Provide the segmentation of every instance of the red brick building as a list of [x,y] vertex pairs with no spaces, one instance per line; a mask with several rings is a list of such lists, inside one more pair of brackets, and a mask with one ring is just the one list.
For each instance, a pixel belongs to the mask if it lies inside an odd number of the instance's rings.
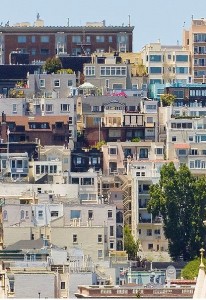
[[2,121],[2,116],[0,119],[0,135],[3,142],[8,142],[8,138],[7,131],[9,127],[9,143],[18,142],[40,142],[41,146],[48,145],[62,145],[66,144],[69,140],[69,127],[68,116],[38,116],[34,117],[22,116],[6,116],[6,122]]
[[133,34],[134,27],[130,26],[105,26],[105,22],[102,22],[97,26],[90,24],[83,26],[70,27],[70,26],[61,27],[45,26],[2,26],[0,30],[0,49],[2,49],[2,53],[0,53],[1,63],[9,64],[9,58],[12,51],[18,51],[29,54],[29,61],[30,63],[35,60],[45,61],[48,57],[52,57],[57,54],[66,53],[70,55],[89,55],[95,51],[99,52],[103,51],[107,52],[111,50],[123,52],[132,52]]

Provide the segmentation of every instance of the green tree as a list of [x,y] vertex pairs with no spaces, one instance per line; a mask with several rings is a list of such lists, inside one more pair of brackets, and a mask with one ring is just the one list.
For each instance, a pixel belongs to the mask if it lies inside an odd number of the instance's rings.
[[155,184],[150,187],[150,200],[148,204],[148,211],[152,213],[155,216],[161,215],[163,219],[163,225],[165,237],[168,239],[168,247],[170,255],[174,260],[178,260],[181,256],[185,260],[190,260],[199,254],[199,249],[200,249],[206,233],[206,229],[203,222],[205,220],[206,204],[206,181],[205,177],[197,178],[191,174],[190,170],[184,165],[180,166],[179,170],[176,169],[173,163],[168,164],[163,166],[160,172],[160,180],[158,184]]
[[136,259],[137,257],[137,253],[139,249],[139,245],[138,241],[135,241],[133,236],[132,235],[131,231],[128,225],[127,224],[124,228],[124,250],[127,252],[129,260],[130,259]]
[[57,74],[74,74],[74,71],[73,70],[69,68],[70,69],[61,69],[57,71]]
[[[193,280],[196,276],[197,278],[200,264],[200,258],[197,258],[187,263],[185,267],[183,268],[181,272],[181,276],[185,279],[188,279]],[[206,267],[206,259],[203,259],[203,262]]]
[[134,138],[132,138],[131,141],[134,142],[140,142],[140,138],[138,137]]
[[62,65],[60,59],[55,57],[51,57],[53,58],[48,58],[45,63],[43,67],[43,68],[46,72],[50,74],[53,73],[57,73],[57,71],[59,71],[62,67]]
[[176,97],[177,96],[175,96],[171,94],[164,94],[160,96],[160,100],[162,101],[162,105],[165,106],[169,106],[174,103],[174,101]]
[[97,141],[96,145],[92,146],[92,148],[96,148],[96,149],[100,150],[102,146],[106,144],[106,141],[102,140],[98,142]]

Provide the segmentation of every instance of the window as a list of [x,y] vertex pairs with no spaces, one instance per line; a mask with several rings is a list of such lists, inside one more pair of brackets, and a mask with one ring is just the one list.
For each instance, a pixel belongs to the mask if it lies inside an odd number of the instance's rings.
[[72,80],[68,80],[68,84],[66,85],[70,86],[73,86],[73,81]]
[[117,148],[109,148],[108,151],[110,155],[117,155]]
[[49,55],[49,49],[43,48],[40,49],[40,54],[43,55]]
[[24,210],[21,210],[20,215],[21,220],[24,220],[25,218]]
[[96,42],[103,43],[105,40],[104,36],[96,36]]
[[70,105],[68,104],[61,104],[61,112],[69,112],[70,110]]
[[4,210],[3,213],[3,220],[6,221],[8,220],[8,214],[6,210]]
[[85,76],[95,76],[95,66],[85,66],[84,71]]
[[108,218],[112,218],[113,217],[112,210],[108,210]]
[[43,218],[43,212],[44,211],[40,210],[38,212],[38,218]]
[[73,243],[78,243],[77,236],[77,234],[73,234]]
[[31,36],[31,42],[34,43],[36,42],[36,37],[35,36]]
[[58,217],[58,213],[60,212],[56,211],[51,211],[51,217]]
[[160,229],[155,229],[154,232],[154,234],[160,235],[161,233],[160,234]]
[[25,215],[26,219],[30,218],[29,217],[29,211],[25,211],[26,214]]
[[156,148],[155,150],[157,155],[162,155],[163,153],[163,148]]
[[148,149],[146,148],[140,148],[139,157],[140,158],[148,158]]
[[172,136],[172,141],[176,141],[176,136]]
[[119,67],[103,66],[101,67],[100,68],[100,76],[124,76],[124,78],[127,74],[127,67],[125,66]]
[[98,243],[102,243],[103,241],[102,235],[100,234],[98,234]]
[[69,124],[73,124],[73,118],[71,117],[69,117],[69,122],[68,120]]
[[189,141],[193,141],[193,136],[189,136]]
[[81,210],[71,210],[70,213],[70,218],[72,219],[76,218],[80,218],[81,216]]
[[147,236],[152,236],[152,229],[147,229]]
[[45,86],[45,79],[41,79],[40,78],[39,83],[40,88],[44,88]]
[[176,55],[176,61],[179,62],[188,62],[188,55]]
[[18,36],[18,43],[26,43],[26,36]]
[[110,241],[110,249],[114,249],[114,241]]
[[72,43],[81,43],[81,36],[77,36],[79,35],[75,36],[72,36]]
[[188,68],[186,67],[176,67],[176,74],[188,74]]
[[40,39],[41,43],[49,43],[49,36],[41,36]]
[[84,177],[86,178],[81,178],[81,185],[94,185],[94,178],[91,178],[87,177],[89,178]]
[[46,112],[53,112],[53,104],[46,104]]
[[153,250],[153,244],[148,244],[148,250]]
[[162,58],[161,55],[150,55],[149,58],[150,62],[161,62]]
[[12,107],[13,109],[13,113],[17,113],[17,104],[13,104]]
[[110,236],[114,236],[114,226],[110,226]]
[[31,55],[34,56],[36,55],[36,50],[37,49],[33,48],[31,50]]
[[190,155],[197,155],[198,154],[198,150],[196,149],[191,149],[190,153],[192,154]]
[[103,256],[103,251],[102,250],[98,250],[98,258],[102,258]]
[[182,156],[186,156],[186,154],[187,154],[185,149],[179,149],[179,155]]
[[66,286],[65,282],[61,282],[61,290],[66,288]]
[[88,219],[93,219],[93,210],[89,210],[88,213]]
[[162,72],[162,68],[160,67],[150,67],[150,71],[148,71],[152,74],[161,74]]
[[153,117],[147,117],[147,123],[153,123]]
[[113,42],[113,37],[111,36],[108,37],[108,42],[111,42],[109,43]]
[[60,80],[59,79],[55,79],[54,82],[54,87],[60,87]]

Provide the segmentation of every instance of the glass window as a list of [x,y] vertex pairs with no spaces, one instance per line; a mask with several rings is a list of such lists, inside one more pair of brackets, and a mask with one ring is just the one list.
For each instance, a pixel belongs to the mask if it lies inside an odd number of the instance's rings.
[[162,72],[162,68],[160,67],[150,67],[150,73],[153,74],[161,74]]
[[77,35],[78,36],[72,36],[72,43],[81,43],[81,36]]
[[21,210],[20,215],[21,220],[23,220],[25,217],[24,210]]
[[72,219],[76,218],[80,218],[81,216],[81,210],[71,210],[70,213],[70,218]]
[[40,48],[40,54],[43,55],[48,55],[49,53],[49,49],[42,48],[41,50]]
[[53,104],[46,104],[46,112],[53,112]]
[[179,62],[188,62],[188,55],[176,55],[176,61]]
[[156,148],[156,154],[158,155],[162,155],[163,153],[163,148]]
[[108,218],[112,218],[113,217],[112,210],[108,210]]
[[27,36],[18,36],[18,43],[26,43],[26,39],[27,41],[26,37]]
[[12,105],[13,109],[13,113],[16,113],[17,111],[17,104],[14,104]]
[[73,234],[73,243],[77,243],[78,242],[77,238],[77,234]]
[[85,66],[84,71],[85,76],[95,76],[95,67],[93,66]]
[[147,229],[147,236],[152,236],[152,229]]
[[103,256],[103,251],[102,250],[98,250],[98,258],[104,257]]
[[44,88],[45,86],[45,79],[41,79],[40,78],[39,83],[40,88]]
[[38,212],[38,218],[43,218],[43,212],[44,211],[40,210]]
[[110,226],[110,236],[114,236],[114,226]]
[[103,239],[101,234],[98,234],[98,243],[102,243]]
[[104,36],[96,36],[96,42],[101,42],[101,43],[105,42],[105,40]]
[[93,210],[89,210],[88,213],[88,219],[93,219]]
[[61,290],[64,289],[66,289],[66,286],[65,282],[61,282]]
[[111,42],[109,43],[113,42],[113,37],[111,36],[108,37],[108,42]]
[[55,79],[54,82],[54,87],[60,87],[60,80],[59,79]]
[[148,149],[146,148],[140,148],[139,157],[140,158],[148,158]]
[[70,110],[70,105],[68,104],[61,104],[61,111],[64,112],[69,112]]
[[186,150],[184,149],[179,149],[179,155],[181,156],[185,156],[186,154]]
[[36,37],[35,36],[31,36],[31,42],[34,43],[36,42]]
[[6,210],[4,210],[3,213],[3,219],[4,221],[8,220],[8,214]]
[[41,36],[40,39],[41,43],[49,43],[49,36]]
[[162,56],[160,55],[150,55],[149,58],[150,61],[153,62],[161,62],[162,58]]
[[68,80],[68,84],[66,85],[70,86],[73,86],[73,81],[72,80]]

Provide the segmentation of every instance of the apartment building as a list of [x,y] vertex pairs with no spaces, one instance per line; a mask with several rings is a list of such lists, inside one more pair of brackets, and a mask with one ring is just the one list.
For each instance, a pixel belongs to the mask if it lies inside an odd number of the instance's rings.
[[95,172],[93,168],[91,168],[86,172],[80,172],[82,173],[76,172],[69,172],[69,177],[68,179],[70,184],[78,185],[79,187],[79,198],[81,203],[91,203],[96,204],[101,202],[98,191],[98,186],[100,178],[99,177],[97,172]]
[[162,84],[177,82],[185,82],[183,83],[191,82],[190,67],[190,50],[178,45],[162,45],[159,40],[157,43],[151,43],[143,47],[141,52],[143,63],[146,67],[147,72],[148,74],[149,84],[160,83],[158,84],[164,83]]
[[155,141],[157,138],[157,110],[158,104],[156,101],[142,100],[141,98],[131,97],[103,96],[98,97],[90,97],[79,99],[78,102],[82,107],[83,121],[85,129],[84,130],[86,140],[89,145],[92,145],[102,140],[109,141],[122,141],[131,140],[134,138],[139,138],[145,140],[151,140]]
[[205,81],[205,77],[206,73],[205,69],[206,63],[206,21],[205,17],[200,19],[193,19],[191,20],[191,24],[189,29],[184,29],[183,32],[183,45],[186,49],[190,51],[191,55],[191,73],[193,80],[193,82],[200,83],[204,83]]
[[164,157],[164,144],[160,142],[159,143],[149,142],[133,142],[129,141],[127,142],[109,142],[105,145],[102,146],[103,158],[103,173],[108,175],[111,174],[126,174],[128,171],[128,162],[133,161],[162,160]]
[[205,150],[205,139],[206,117],[205,119],[206,112],[206,108],[202,106],[201,102],[196,102],[196,106],[186,107],[173,107],[159,108],[167,118],[167,121],[165,122],[166,144],[166,157],[169,159],[178,159],[181,163],[185,163],[189,168],[193,174],[198,175],[205,174],[206,153]]
[[1,27],[1,31],[0,48],[6,50],[1,52],[1,62],[2,64],[10,62],[10,54],[14,51],[19,51],[24,54],[27,54],[28,58],[27,58],[30,63],[36,60],[45,61],[48,57],[52,57],[57,54],[64,53],[71,55],[78,55],[85,54],[87,55],[96,51],[98,52],[105,51],[109,52],[110,48],[115,49],[117,51],[128,52],[132,52],[133,33],[134,27],[130,26],[106,26],[105,21],[94,23],[90,22],[85,24],[85,26],[65,26],[44,26],[44,21],[37,19],[34,26],[29,23],[22,23],[12,26]]

